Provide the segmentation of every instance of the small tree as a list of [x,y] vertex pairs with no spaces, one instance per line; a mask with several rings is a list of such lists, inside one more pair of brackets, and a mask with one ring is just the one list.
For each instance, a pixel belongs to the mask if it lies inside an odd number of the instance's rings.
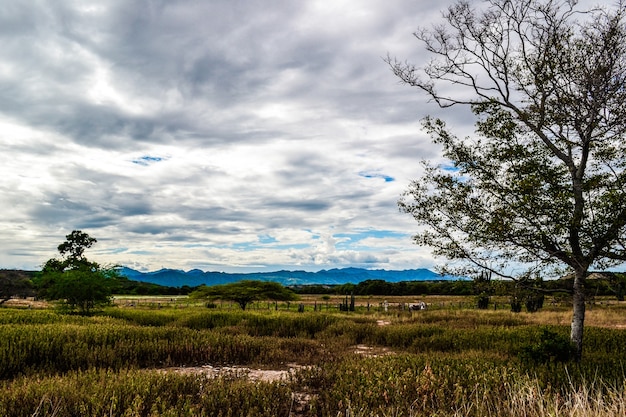
[[545,291],[543,287],[541,278],[538,278],[534,280],[525,280],[514,282],[509,291],[511,311],[517,313],[522,311],[522,305],[526,306],[527,311],[531,313],[536,312],[543,307],[545,297],[544,294]]
[[491,279],[491,273],[481,271],[481,273],[474,277],[473,284],[474,292],[477,297],[477,309],[488,309],[491,296],[493,292],[493,287]]
[[249,303],[259,300],[286,301],[294,301],[298,299],[297,295],[290,290],[275,282],[247,280],[243,280],[234,283],[212,286],[202,286],[188,295],[192,298],[201,299],[224,300],[236,302],[244,311]]
[[432,57],[423,68],[389,58],[388,63],[402,81],[421,90],[441,107],[468,106],[476,116],[476,135],[472,138],[460,138],[451,133],[442,120],[428,118],[424,124],[450,163],[442,168],[425,163],[425,174],[412,184],[399,203],[401,210],[412,215],[425,228],[415,238],[416,243],[434,248],[434,253],[464,263],[470,271],[488,270],[500,276],[518,279],[540,275],[556,277],[568,270],[574,273],[571,340],[576,347],[576,360],[582,355],[585,308],[585,282],[590,267],[603,268],[626,261],[626,53],[625,3],[617,0],[614,8],[597,8],[586,11],[576,10],[576,0],[487,0],[480,4],[459,0],[444,13],[444,23],[415,33]]
[[610,274],[608,280],[607,285],[610,291],[614,293],[618,301],[624,301],[625,296],[626,292],[626,274],[622,273],[613,273],[615,274]]
[[109,278],[117,273],[114,269],[102,269],[98,263],[89,261],[84,255],[84,251],[98,241],[86,233],[76,230],[66,236],[66,241],[58,246],[58,250],[61,255],[61,259],[53,258],[47,261],[36,281],[39,293],[42,298],[50,300],[61,300],[62,305],[72,310],[77,309],[83,314],[89,313],[94,308],[110,303],[111,291]]

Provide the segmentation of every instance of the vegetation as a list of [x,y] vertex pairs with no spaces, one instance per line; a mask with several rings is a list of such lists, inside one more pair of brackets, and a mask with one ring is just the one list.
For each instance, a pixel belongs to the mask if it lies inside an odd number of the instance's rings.
[[[506,416],[517,417],[623,415],[626,410],[626,377],[623,360],[626,355],[626,334],[621,327],[626,306],[615,297],[623,275],[611,274],[590,281],[588,328],[585,340],[586,360],[578,363],[566,329],[572,297],[554,298],[539,311],[528,306],[537,294],[513,281],[492,281],[487,274],[474,281],[415,283],[388,283],[376,280],[348,286],[336,286],[331,294],[301,295],[298,309],[288,307],[297,295],[276,283],[248,282],[196,289],[194,297],[149,297],[142,303],[125,297],[88,315],[65,314],[60,309],[0,307],[0,416],[72,416],[95,415],[120,416],[404,416]],[[84,236],[67,235],[81,244],[64,246],[63,260],[50,260],[37,282],[52,300],[57,290],[68,304],[74,303],[72,292],[89,293],[104,281],[109,289],[133,286],[126,279],[111,276],[83,256]],[[416,299],[412,296],[392,294],[416,290],[428,309],[413,312],[406,307]],[[283,373],[281,379],[259,380],[252,376],[257,369]],[[557,283],[539,280],[533,285],[553,294],[550,288],[572,285],[567,279]],[[506,304],[522,299],[527,312],[513,314]],[[354,295],[350,310],[339,308],[347,291]],[[481,309],[475,298],[489,296],[488,309]],[[226,303],[203,303],[207,299],[232,301],[236,306]],[[447,291],[466,295],[446,296],[435,294]],[[93,275],[80,275],[88,264]]]
[[[262,305],[244,310],[226,305],[208,309],[202,304],[157,303],[122,307],[106,307],[91,316],[69,315],[50,309],[0,308],[0,416],[104,415],[113,416],[227,416],[375,416],[519,416],[622,415],[626,405],[623,359],[626,355],[626,333],[617,327],[626,312],[626,305],[604,297],[588,311],[585,363],[571,362],[567,322],[571,313],[562,305],[546,305],[541,312],[513,314],[507,309],[478,310],[473,297],[423,297],[430,307],[422,311],[368,309],[363,306],[369,297],[358,298],[355,312],[325,311],[313,308],[321,295],[301,298],[306,307],[304,314],[283,305],[278,310]],[[252,380],[250,369],[288,370],[283,380]],[[410,302],[409,297],[396,300]]]
[[127,277],[116,274],[109,277],[110,281],[110,286],[112,294],[139,295],[170,295],[187,295],[193,290],[192,287],[186,286],[178,287],[166,286],[153,283],[136,281],[128,279]]
[[621,0],[611,8],[600,7],[585,11],[578,10],[576,1],[512,0],[487,0],[479,8],[467,0],[459,0],[444,14],[444,24],[421,30],[415,34],[432,56],[423,68],[388,58],[391,68],[402,81],[421,90],[442,107],[468,106],[476,116],[476,131],[473,139],[454,136],[442,120],[427,118],[423,126],[443,149],[443,155],[450,163],[436,167],[424,161],[425,171],[421,178],[413,182],[398,205],[424,227],[415,237],[416,243],[434,248],[434,254],[465,263],[464,273],[490,272],[522,281],[544,275],[560,276],[564,270],[574,272],[571,335],[579,359],[582,353],[585,312],[585,286],[589,269],[619,264],[626,260],[626,190],[623,185],[626,180],[626,107],[626,8]]
[[78,309],[83,314],[88,313],[96,307],[109,304],[112,295],[109,278],[116,275],[115,269],[102,268],[97,263],[89,261],[84,255],[84,251],[96,243],[96,239],[81,231],[75,230],[66,236],[66,241],[57,246],[62,259],[52,258],[46,262],[37,281],[40,296],[48,300],[59,300],[63,306],[71,310]]
[[[565,278],[557,280],[538,280],[532,281],[532,287],[529,288],[529,282],[520,283],[512,280],[491,280],[488,285],[482,280],[422,281],[404,281],[395,283],[381,280],[366,280],[355,284],[333,285],[329,286],[313,285],[298,286],[292,289],[298,294],[375,295],[401,296],[440,295],[455,295],[459,296],[485,293],[509,296],[513,299],[520,299],[523,303],[527,298],[543,297],[547,294],[568,296],[573,285],[573,278]],[[597,278],[587,281],[585,289],[587,299],[592,300],[594,296],[615,296],[617,300],[623,301],[626,285],[626,273],[604,273],[595,274]]]
[[29,275],[23,271],[11,270],[0,270],[0,306],[13,297],[26,297],[34,294],[33,284]]
[[216,300],[224,300],[236,302],[240,307],[244,311],[249,303],[259,300],[290,301],[297,300],[297,295],[290,290],[275,282],[243,280],[234,283],[212,286],[201,286],[190,294],[191,298],[199,299],[202,298]]

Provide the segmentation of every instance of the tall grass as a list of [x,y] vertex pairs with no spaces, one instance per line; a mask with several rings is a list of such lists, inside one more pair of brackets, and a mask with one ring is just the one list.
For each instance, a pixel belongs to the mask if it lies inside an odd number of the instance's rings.
[[146,326],[172,326],[200,330],[225,328],[253,336],[299,337],[314,338],[315,334],[322,331],[332,324],[340,320],[339,315],[308,312],[301,314],[270,310],[260,311],[220,310],[200,310],[196,309],[176,310],[169,309],[159,310],[122,309],[109,309],[104,313],[108,316],[119,319],[131,324]]
[[337,363],[303,371],[298,375],[301,384],[308,384],[317,395],[312,406],[318,415],[328,416],[337,415],[364,416],[418,416],[533,417],[578,416],[582,417],[601,416],[622,416],[626,408],[626,392],[623,386],[609,385],[602,380],[559,386],[542,386],[534,377],[501,358],[485,356],[482,352],[474,352],[461,355],[406,355],[371,358],[354,357]]
[[143,327],[115,324],[79,325],[58,323],[39,325],[0,325],[0,379],[38,372],[54,373],[88,369],[93,367],[117,369],[179,365],[214,364],[259,364],[274,365],[291,361],[313,360],[318,353],[318,346],[305,339],[284,339],[273,337],[254,337],[243,334],[230,334],[222,332],[197,331],[190,329],[170,327]]
[[212,379],[199,375],[184,375],[151,371],[129,371],[93,370],[73,372],[63,376],[42,377],[36,380],[21,378],[0,384],[0,416],[77,416],[238,416],[288,416],[292,393],[284,383],[251,383],[244,379],[228,375]]
[[[512,320],[509,313],[471,312],[466,317],[453,312],[427,312],[410,320],[403,318],[386,326],[378,326],[373,318],[356,315],[313,313],[214,311],[188,309],[159,311],[113,309],[108,316],[94,317],[69,316],[43,311],[2,311],[0,330],[0,378],[8,378],[28,372],[63,372],[94,367],[120,369],[130,367],[148,367],[213,363],[226,363],[274,365],[290,361],[305,362],[324,360],[328,356],[348,351],[350,346],[361,344],[391,348],[395,351],[417,354],[435,352],[454,354],[470,351],[479,351],[515,360],[523,346],[540,342],[542,327],[566,337],[568,330],[566,326],[539,327]],[[614,379],[623,372],[620,359],[626,357],[626,330],[589,327],[586,332],[585,349],[589,353],[584,363],[589,365],[583,377],[590,377],[592,371]],[[545,376],[551,384],[556,374],[548,369]]]
[[527,380],[522,383],[507,387],[496,396],[489,391],[479,386],[466,397],[447,408],[443,407],[435,411],[425,411],[418,402],[411,404],[408,408],[393,406],[374,409],[354,406],[347,401],[340,412],[334,415],[357,417],[419,417],[426,416],[449,417],[620,417],[626,415],[626,395],[623,390],[612,388],[596,389],[593,384],[572,390],[563,395],[545,391],[531,380]]
[[[545,334],[567,340],[569,330],[560,310],[533,315],[496,311],[434,309],[413,314],[406,311],[358,313],[275,311],[271,309],[250,311],[210,309],[198,307],[153,309],[129,308],[106,308],[100,315],[88,317],[65,315],[49,310],[24,310],[0,309],[0,416],[118,415],[154,416],[161,415],[285,415],[298,407],[300,415],[341,416],[561,416],[624,415],[626,332],[611,325],[611,320],[622,320],[615,312],[620,306],[610,306],[611,313],[594,310],[603,327],[586,327],[584,362],[577,364],[549,355],[539,355],[546,346]],[[291,380],[272,384],[251,382],[232,374],[210,379],[200,375],[181,375],[142,368],[220,364],[281,368],[292,362],[310,366],[300,369]],[[392,354],[368,358],[354,353],[359,343]],[[294,398],[310,398],[310,405],[294,407]]]

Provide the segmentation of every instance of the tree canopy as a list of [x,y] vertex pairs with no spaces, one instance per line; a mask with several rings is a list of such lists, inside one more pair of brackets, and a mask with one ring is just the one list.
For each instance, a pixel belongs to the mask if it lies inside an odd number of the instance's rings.
[[42,298],[50,300],[61,300],[62,305],[72,310],[78,308],[81,313],[87,313],[97,306],[110,303],[111,292],[110,277],[116,275],[116,271],[112,268],[101,268],[99,264],[88,260],[84,255],[84,251],[95,243],[96,239],[79,230],[76,230],[66,236],[66,241],[57,247],[62,259],[52,258],[45,263],[37,280],[39,294]]
[[584,283],[590,268],[606,268],[626,261],[626,140],[626,29],[624,23],[625,6],[620,0],[614,8],[577,9],[576,1],[524,0],[488,0],[478,4],[460,0],[445,11],[443,24],[418,30],[415,34],[433,58],[423,67],[389,58],[387,62],[402,81],[421,90],[441,107],[469,106],[476,117],[476,129],[473,137],[457,138],[441,119],[425,118],[424,127],[440,146],[449,164],[437,166],[424,161],[424,174],[411,184],[399,202],[400,209],[409,214],[423,227],[415,236],[415,243],[432,247],[435,254],[460,263],[462,274],[476,274],[486,270],[494,274],[523,281],[544,276],[555,277],[571,270],[575,276],[573,288],[574,308],[571,336],[579,359],[582,352],[583,329],[585,310]]
[[279,283],[267,281],[243,280],[236,282],[227,284],[212,286],[202,286],[198,288],[190,294],[190,298],[204,298],[216,300],[218,299],[236,302],[244,311],[249,303],[260,300],[287,301],[293,301],[298,299],[297,295],[289,289],[284,287]]
[[83,252],[97,242],[97,239],[93,238],[79,230],[75,230],[66,236],[66,241],[62,243],[58,246],[58,251],[66,260],[70,265],[78,263],[85,260]]

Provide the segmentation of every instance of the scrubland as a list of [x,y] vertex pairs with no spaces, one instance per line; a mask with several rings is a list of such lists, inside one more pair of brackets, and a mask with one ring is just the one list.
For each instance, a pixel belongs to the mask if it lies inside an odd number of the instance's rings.
[[[31,309],[9,307],[0,309],[0,416],[426,416],[538,416],[626,416],[626,304],[599,300],[588,309],[583,362],[568,361],[568,338],[570,314],[568,306],[547,304],[540,313],[511,313],[502,302],[499,309],[475,310],[471,298],[424,298],[431,305],[427,310],[410,312],[392,304],[386,312],[380,307],[383,300],[358,298],[356,312],[338,312],[333,299],[305,296],[306,311],[298,313],[296,307],[262,302],[244,312],[224,303],[209,307],[182,299],[118,300],[118,305],[88,316],[62,314],[53,308]],[[250,379],[250,370],[285,370],[281,379]],[[201,372],[208,366],[215,372]]]

